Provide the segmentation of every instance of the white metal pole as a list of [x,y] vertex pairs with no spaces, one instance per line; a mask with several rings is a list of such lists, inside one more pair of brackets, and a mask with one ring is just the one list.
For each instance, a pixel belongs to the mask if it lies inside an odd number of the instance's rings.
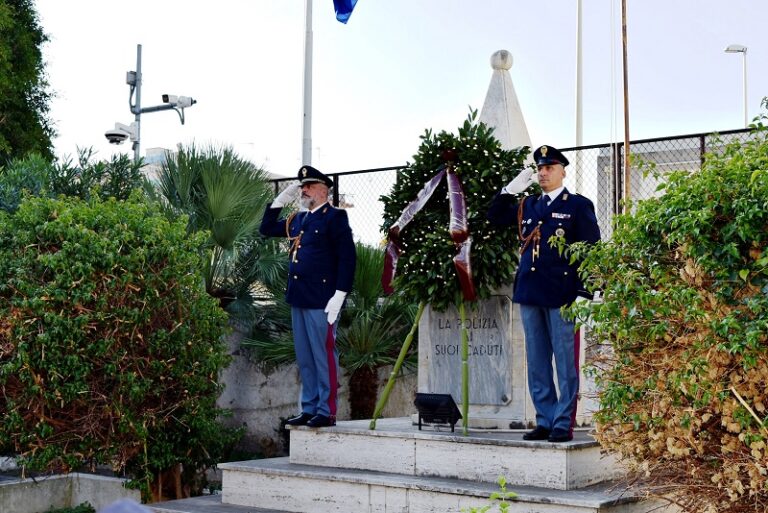
[[[577,11],[576,42],[576,71],[575,126],[576,130],[575,139],[575,144],[578,148],[583,145],[583,129],[582,106],[583,93],[582,86],[583,81],[582,78],[582,0],[576,0]],[[580,151],[577,152],[574,166],[576,170],[575,177],[575,188],[577,192],[583,193]]]
[[583,82],[582,77],[582,0],[577,0],[577,15],[576,38],[576,110],[575,114],[576,128],[576,146],[580,146],[583,144],[582,107],[583,90],[582,89]]
[[305,0],[305,43],[304,66],[303,97],[303,129],[302,152],[302,164],[310,165],[312,148],[311,135],[312,99],[312,66],[313,62],[312,53],[313,44],[312,21],[312,0]]
[[747,127],[749,126],[748,113],[747,88],[747,48],[745,48],[743,52],[743,97],[744,119],[744,126]]
[[133,142],[134,158],[134,162],[139,162],[140,158],[140,137],[141,97],[141,89],[142,79],[141,62],[142,48],[141,44],[137,44],[137,49],[136,82],[135,86],[136,90],[135,113],[135,141]]

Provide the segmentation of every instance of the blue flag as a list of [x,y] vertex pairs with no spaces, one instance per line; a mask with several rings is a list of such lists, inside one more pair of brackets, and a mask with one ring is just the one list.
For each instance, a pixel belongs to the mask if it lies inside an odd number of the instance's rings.
[[358,0],[334,0],[334,6],[337,20],[345,24],[347,23]]

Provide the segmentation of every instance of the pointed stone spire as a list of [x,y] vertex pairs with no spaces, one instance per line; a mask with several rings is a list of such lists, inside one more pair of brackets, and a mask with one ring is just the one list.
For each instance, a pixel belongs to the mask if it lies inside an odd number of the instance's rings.
[[491,56],[491,65],[493,69],[493,73],[486,97],[480,115],[479,120],[494,128],[495,137],[501,142],[504,149],[508,150],[524,146],[531,146],[531,141],[514,88],[509,70],[512,66],[513,60],[511,53],[505,50],[499,50]]

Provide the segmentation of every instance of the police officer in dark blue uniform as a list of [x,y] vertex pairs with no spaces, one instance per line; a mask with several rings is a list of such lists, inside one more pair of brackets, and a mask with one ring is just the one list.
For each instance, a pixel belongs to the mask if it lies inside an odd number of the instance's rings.
[[[346,296],[352,289],[356,260],[355,246],[346,211],[332,206],[328,201],[328,193],[333,184],[331,179],[313,167],[306,165],[298,173],[299,183],[293,183],[276,197],[265,211],[260,228],[262,235],[287,237],[291,243],[289,255],[289,272],[286,300],[291,306],[292,324],[296,355],[302,382],[301,413],[286,422],[290,425],[306,425],[312,427],[335,426],[339,369],[335,338],[338,317]],[[287,218],[279,218],[283,206],[294,201],[300,191],[300,204],[305,210],[291,215]]]
[[[537,196],[519,196],[534,182],[533,169],[527,168],[499,192],[493,201],[487,215],[490,222],[501,226],[518,225],[520,248],[520,261],[514,284],[513,302],[519,303],[525,336],[529,387],[536,413],[536,428],[524,434],[525,440],[547,440],[552,443],[572,441],[579,387],[579,348],[574,322],[563,318],[560,308],[571,303],[580,295],[590,298],[578,276],[578,264],[570,264],[568,254],[562,254],[555,241],[566,245],[581,241],[594,243],[601,239],[593,203],[588,198],[570,192],[563,186],[568,160],[559,150],[550,146],[542,146],[534,151],[534,160],[538,168],[538,182],[544,194]],[[552,367],[554,355],[558,387],[554,383]]]

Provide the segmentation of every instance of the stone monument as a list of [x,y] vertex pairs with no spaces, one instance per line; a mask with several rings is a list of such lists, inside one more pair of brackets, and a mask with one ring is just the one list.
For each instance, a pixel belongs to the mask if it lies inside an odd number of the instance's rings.
[[[512,290],[510,285],[487,300],[479,301],[467,311],[467,325],[469,332],[469,405],[470,427],[496,429],[523,429],[535,426],[535,412],[528,392],[525,341],[518,305],[512,303]],[[456,308],[450,308],[444,312],[436,312],[428,305],[419,323],[419,352],[418,391],[425,393],[450,393],[457,404],[461,404],[461,320]],[[513,63],[512,55],[507,50],[499,50],[491,56],[493,74],[480,116],[481,121],[494,128],[494,133],[505,150],[532,145],[509,71]],[[584,400],[584,392],[595,387],[582,375],[582,396],[577,411],[577,426],[588,422],[593,404]],[[582,343],[580,361],[584,361],[584,343]]]

